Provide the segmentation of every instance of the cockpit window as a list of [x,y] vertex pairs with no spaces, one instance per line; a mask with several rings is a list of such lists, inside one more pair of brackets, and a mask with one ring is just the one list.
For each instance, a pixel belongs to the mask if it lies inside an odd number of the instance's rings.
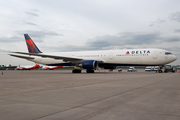
[[165,55],[171,55],[173,53],[167,52],[165,52]]

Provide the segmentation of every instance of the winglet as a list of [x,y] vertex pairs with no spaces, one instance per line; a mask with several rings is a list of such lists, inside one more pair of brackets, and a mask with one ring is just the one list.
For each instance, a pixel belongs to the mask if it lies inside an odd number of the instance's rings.
[[24,34],[24,35],[26,42],[29,53],[42,53],[38,48],[31,38],[30,38],[28,34]]

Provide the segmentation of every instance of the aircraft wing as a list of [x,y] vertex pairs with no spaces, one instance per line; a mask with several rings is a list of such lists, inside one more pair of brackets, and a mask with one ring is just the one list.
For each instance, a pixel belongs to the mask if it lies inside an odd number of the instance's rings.
[[35,59],[33,57],[25,56],[16,55],[12,54],[8,54],[11,56],[17,57],[25,59]]
[[[32,53],[18,52],[10,52],[13,53],[21,54],[28,55],[39,56],[44,58],[48,58],[61,59],[66,62],[67,61],[72,61],[70,62],[76,61],[80,61],[85,60],[83,58],[71,57],[61,56],[55,55],[51,55],[40,53],[36,54],[38,53]],[[103,62],[103,60],[96,60],[99,62]],[[9,54],[16,57],[18,57],[18,55],[15,55]]]

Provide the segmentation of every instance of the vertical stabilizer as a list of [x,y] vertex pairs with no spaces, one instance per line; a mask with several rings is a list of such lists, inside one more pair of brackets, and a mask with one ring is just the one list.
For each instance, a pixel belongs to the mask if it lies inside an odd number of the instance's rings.
[[29,53],[42,53],[38,48],[31,38],[30,38],[28,34],[24,34],[24,35],[26,42]]

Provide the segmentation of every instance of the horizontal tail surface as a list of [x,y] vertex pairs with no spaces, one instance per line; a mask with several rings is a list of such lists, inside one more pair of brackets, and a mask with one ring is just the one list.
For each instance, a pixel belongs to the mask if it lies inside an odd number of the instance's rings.
[[31,38],[30,38],[28,34],[24,34],[24,35],[26,42],[29,53],[42,53],[38,48]]

